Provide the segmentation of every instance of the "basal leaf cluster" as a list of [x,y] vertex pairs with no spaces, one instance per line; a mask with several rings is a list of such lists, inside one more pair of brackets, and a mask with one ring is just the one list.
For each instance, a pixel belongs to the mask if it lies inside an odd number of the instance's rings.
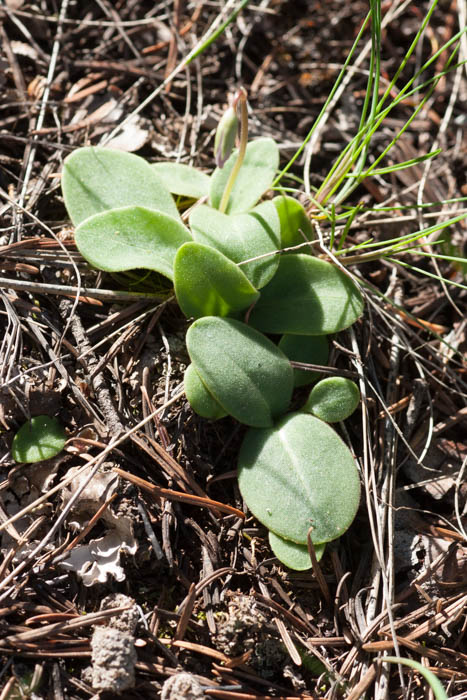
[[[135,155],[97,147],[80,148],[65,159],[62,187],[65,204],[74,226],[77,248],[92,267],[113,273],[140,268],[155,271],[172,281],[180,309],[192,322],[185,338],[191,362],[185,374],[185,394],[194,411],[211,421],[229,415],[248,427],[238,458],[238,476],[241,493],[255,517],[268,528],[271,547],[278,558],[293,569],[310,568],[307,541],[310,536],[319,559],[326,543],[338,537],[350,526],[359,504],[360,486],[358,472],[351,452],[328,423],[345,419],[359,404],[358,387],[347,379],[335,377],[318,381],[301,411],[289,413],[294,387],[315,383],[320,372],[293,368],[291,362],[326,365],[329,351],[327,336],[351,326],[363,312],[362,296],[353,282],[338,266],[311,254],[314,229],[301,203],[285,194],[265,200],[279,166],[279,150],[273,139],[261,138],[228,155],[231,137],[223,145],[223,167],[217,167],[210,176],[180,163],[150,163]],[[189,210],[183,220],[180,212]]]

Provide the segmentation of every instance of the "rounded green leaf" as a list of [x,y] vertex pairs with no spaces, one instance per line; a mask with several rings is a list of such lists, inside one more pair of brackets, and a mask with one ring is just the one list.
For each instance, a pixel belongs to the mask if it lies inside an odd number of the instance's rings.
[[326,423],[308,414],[302,413],[292,413],[281,419],[273,428],[248,430],[240,450],[238,462],[238,479],[241,493],[253,515],[270,530],[281,537],[300,544],[306,544],[308,529],[312,527],[311,537],[315,544],[327,542],[340,537],[353,521],[359,504],[360,484],[358,472],[351,453],[335,431]]
[[156,163],[151,166],[165,186],[171,193],[197,199],[209,195],[210,177],[206,174],[189,165],[177,163],[168,162],[166,163]]
[[176,252],[181,245],[191,239],[188,229],[178,220],[166,214],[141,207],[125,207],[101,213],[88,218],[78,226],[75,232],[76,245],[83,256],[90,264],[99,269],[110,272],[115,272],[138,268],[154,270],[173,280],[173,265]]
[[[226,214],[235,214],[247,212],[255,205],[263,194],[268,190],[272,183],[279,164],[279,148],[272,138],[262,138],[251,142],[247,145],[245,157],[232,190],[226,210]],[[238,156],[238,149],[236,149],[222,168],[217,168],[211,177],[210,198],[210,205],[218,209],[230,174]]]
[[293,371],[285,355],[267,337],[243,323],[232,319],[213,317],[204,317],[194,322],[188,331],[186,339],[189,355],[203,383],[225,411],[246,425],[262,427],[271,426],[274,419],[286,411],[290,400],[293,388]]
[[[289,568],[295,570],[302,571],[310,569],[312,565],[307,545],[298,544],[280,537],[269,530],[268,537],[270,546],[273,552],[278,559]],[[323,557],[326,545],[324,544],[315,545],[315,553],[318,561]]]
[[264,333],[283,333],[303,335],[324,335],[337,332],[349,326],[356,321],[363,311],[363,301],[357,286],[338,268],[329,262],[306,255],[292,254],[281,257],[279,268],[271,281],[262,291],[261,296],[250,317],[250,323]]
[[62,450],[66,441],[65,431],[57,420],[48,416],[36,416],[22,426],[16,434],[13,440],[11,450],[13,458],[16,462],[25,463],[33,463],[52,458]]
[[195,412],[202,417],[214,420],[221,418],[227,415],[225,411],[209,392],[201,380],[192,363],[187,368],[184,375],[184,387],[186,397],[190,405]]
[[239,267],[257,289],[264,287],[272,278],[276,272],[279,264],[279,256],[270,254],[278,250],[280,246],[280,226],[279,217],[273,204],[268,201],[260,204],[247,214],[229,215],[224,214],[213,208],[203,205],[195,208],[190,217],[190,225],[194,240],[217,249],[237,264],[262,256],[269,255],[242,265]]
[[65,205],[73,224],[77,225],[92,215],[105,211],[126,206],[140,206],[159,211],[179,219],[179,215],[174,200],[156,172],[143,158],[130,153],[99,147],[87,147],[77,149],[65,159],[61,183]]
[[297,200],[291,197],[283,195],[279,195],[272,200],[279,215],[281,228],[281,248],[288,248],[302,244],[307,241],[311,241],[315,239],[313,228],[304,208]]
[[243,272],[230,260],[221,253],[213,248],[196,242],[189,242],[180,247],[176,255],[174,263],[174,281],[176,297],[182,311],[188,317],[199,318],[203,316],[225,316],[234,314],[248,307],[258,299],[259,293],[251,284]]
[[357,385],[349,379],[342,377],[330,377],[320,381],[313,388],[305,405],[302,410],[308,413],[312,413],[320,419],[329,423],[343,421],[353,413],[359,404],[360,398],[360,393]]
[[[285,334],[279,342],[278,346],[291,361],[321,365],[327,365],[329,354],[329,345],[326,336],[311,336],[291,335]],[[294,383],[295,387],[302,386],[313,383],[320,376],[320,372],[304,370],[294,368]]]

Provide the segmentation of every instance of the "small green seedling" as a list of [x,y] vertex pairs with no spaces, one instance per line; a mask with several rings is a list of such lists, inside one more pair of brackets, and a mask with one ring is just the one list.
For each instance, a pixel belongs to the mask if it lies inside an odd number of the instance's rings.
[[57,420],[48,416],[36,416],[22,426],[14,437],[11,450],[13,458],[16,462],[23,463],[31,463],[38,462],[49,459],[57,455],[64,447],[66,440],[65,432],[63,428]]
[[[317,373],[293,370],[290,361],[325,365],[329,356],[326,336],[348,328],[363,312],[363,299],[352,279],[333,263],[313,256],[314,229],[301,203],[282,194],[271,199],[264,198],[274,181],[279,163],[279,148],[271,138],[262,138],[248,143],[246,93],[240,89],[220,124],[215,143],[217,167],[210,176],[182,163],[148,163],[136,155],[93,147],[79,149],[65,159],[62,186],[65,205],[76,228],[75,239],[80,253],[94,268],[113,273],[143,268],[172,280],[178,305],[187,317],[194,320],[187,333],[187,349],[192,363],[186,370],[184,383],[187,400],[198,415],[213,420],[229,415],[250,428],[241,447],[238,464],[240,489],[251,511],[269,530],[272,549],[285,565],[301,570],[308,568],[307,534],[311,526],[316,555],[321,556],[325,543],[339,537],[350,525],[358,508],[360,490],[358,473],[351,453],[326,421],[337,420],[313,392],[303,412],[287,414],[294,388],[316,380]],[[342,404],[340,384],[328,386],[327,397]],[[197,199],[204,199],[189,212],[187,226],[179,213]],[[233,150],[239,122],[241,131],[238,148]]]
[[311,413],[324,421],[331,423],[342,421],[349,417],[356,409],[360,401],[360,393],[356,384],[351,380],[341,377],[329,377],[318,382],[311,391],[308,399],[303,409],[306,412]]

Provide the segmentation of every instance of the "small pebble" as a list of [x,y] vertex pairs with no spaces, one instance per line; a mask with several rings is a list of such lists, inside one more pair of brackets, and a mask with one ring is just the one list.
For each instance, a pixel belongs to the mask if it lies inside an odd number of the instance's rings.
[[203,700],[205,695],[201,686],[197,679],[192,675],[188,673],[179,673],[167,679],[163,685],[161,695],[161,700]]

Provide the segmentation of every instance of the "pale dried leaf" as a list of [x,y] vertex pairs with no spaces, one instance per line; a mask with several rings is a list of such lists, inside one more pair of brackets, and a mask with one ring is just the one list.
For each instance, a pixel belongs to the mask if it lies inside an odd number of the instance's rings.
[[31,45],[24,42],[18,41],[11,41],[10,44],[12,50],[14,54],[21,56],[27,57],[36,62],[38,55],[36,49]]
[[[74,504],[71,509],[71,517],[68,521],[68,526],[75,531],[81,531],[104,502],[111,498],[117,489],[119,478],[111,471],[101,471],[96,474],[89,484],[87,484]],[[109,526],[111,532],[117,533],[123,544],[130,551],[136,551],[136,542],[133,535],[133,523],[131,519],[123,514],[114,512],[109,505],[102,514],[101,520]],[[62,505],[65,506],[73,495],[79,490],[87,478],[86,473],[82,473],[62,490]],[[74,468],[68,471],[71,476],[79,468]]]
[[144,120],[141,120],[137,114],[131,119],[129,120],[116,136],[106,143],[106,147],[129,152],[133,152],[137,151],[143,147],[149,139],[149,133],[148,128],[143,128]]
[[136,541],[131,548],[117,532],[113,531],[98,539],[92,540],[86,545],[79,545],[74,548],[67,559],[60,563],[61,567],[67,570],[76,572],[85,586],[89,587],[97,583],[105,583],[109,576],[114,578],[119,582],[125,580],[125,573],[120,564],[120,551],[126,551],[131,554],[135,554],[137,547]]

